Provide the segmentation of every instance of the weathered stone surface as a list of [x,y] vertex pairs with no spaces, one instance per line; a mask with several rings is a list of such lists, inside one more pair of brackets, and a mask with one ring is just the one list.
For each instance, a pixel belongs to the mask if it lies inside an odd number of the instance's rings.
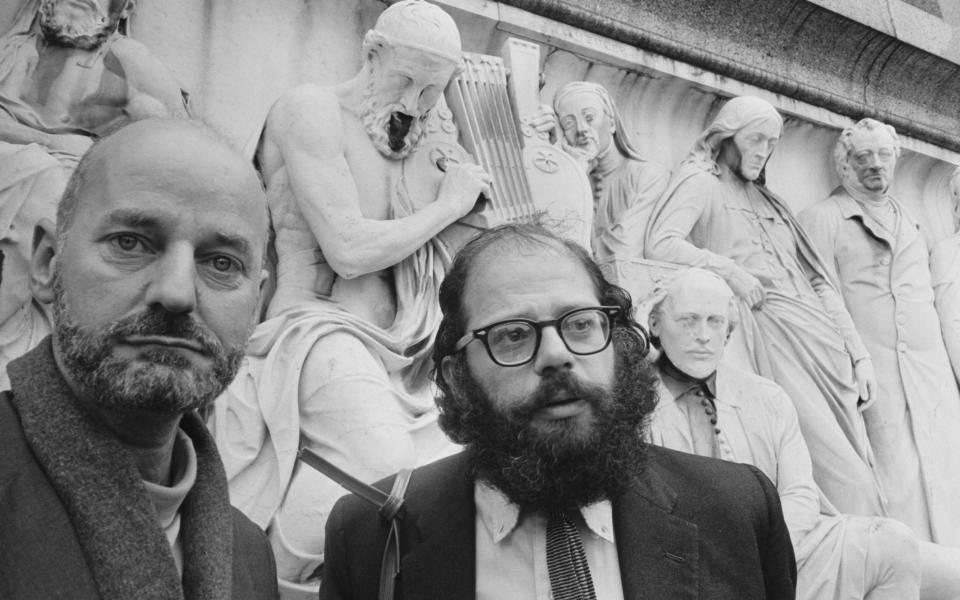
[[[960,91],[960,65],[901,41],[896,37],[804,0],[597,0],[587,3],[564,0],[505,0],[508,4],[697,66],[802,101],[821,106],[854,119],[871,116],[890,123],[906,134],[955,150],[960,149],[960,106],[954,101]],[[883,30],[893,29],[893,18],[883,24]],[[901,27],[907,27],[904,15],[898,17]]]

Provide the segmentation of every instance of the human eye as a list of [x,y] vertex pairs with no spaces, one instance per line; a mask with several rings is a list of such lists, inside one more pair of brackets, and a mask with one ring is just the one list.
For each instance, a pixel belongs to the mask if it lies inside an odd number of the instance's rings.
[[576,125],[575,119],[571,117],[563,117],[560,121],[561,128],[565,131],[570,131],[575,129]]
[[141,254],[151,252],[152,250],[141,236],[130,233],[119,233],[108,237],[107,241],[113,251],[117,254],[122,254],[126,255],[133,254]]
[[500,351],[508,351],[513,350],[526,344],[532,340],[534,335],[532,327],[528,324],[523,322],[508,322],[497,325],[490,329],[488,336],[488,342],[493,349]]
[[580,333],[592,331],[598,326],[597,315],[593,314],[576,314],[564,320],[563,326],[564,332],[569,332]]
[[234,257],[224,254],[214,254],[202,259],[200,263],[204,271],[212,281],[222,284],[233,284],[239,281],[240,277],[245,273],[245,270],[243,262]]
[[721,316],[710,316],[707,321],[709,326],[714,329],[719,329],[726,325],[726,319]]

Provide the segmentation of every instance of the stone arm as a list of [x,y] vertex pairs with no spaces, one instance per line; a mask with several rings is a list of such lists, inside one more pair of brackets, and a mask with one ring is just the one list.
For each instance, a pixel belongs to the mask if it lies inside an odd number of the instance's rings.
[[92,140],[89,136],[78,134],[63,134],[49,133],[18,122],[8,113],[0,107],[0,141],[16,144],[37,144],[51,151],[72,156],[81,156],[92,144]]
[[835,243],[839,235],[839,214],[834,217],[831,202],[826,201],[809,208],[798,215],[798,220],[820,256],[834,285],[826,281],[819,272],[800,256],[800,262],[814,290],[820,299],[825,309],[832,317],[840,330],[847,351],[854,363],[871,358],[835,285],[839,283],[837,256],[835,247]]
[[706,172],[690,176],[674,187],[673,191],[661,197],[653,213],[653,220],[650,224],[644,245],[644,258],[708,269],[720,275],[731,287],[736,294],[754,308],[762,303],[764,294],[759,280],[745,270],[732,259],[698,247],[688,240],[693,229],[701,220],[710,218],[706,207],[722,201],[711,198],[715,192],[711,189],[713,176]]
[[181,88],[170,70],[141,43],[129,38],[122,38],[113,44],[110,54],[105,58],[106,66],[112,68],[111,57],[116,60],[121,72],[127,83],[127,103],[123,111],[130,122],[152,117],[184,117],[188,116]]
[[793,403],[781,388],[773,396],[764,400],[772,414],[770,434],[776,450],[777,473],[774,480],[780,497],[785,519],[796,549],[804,536],[815,527],[820,518],[820,496],[813,478],[812,463],[809,451],[800,431],[798,417]]
[[829,282],[800,255],[800,262],[813,288],[827,313],[832,317],[839,329],[847,352],[851,358],[861,400],[860,410],[866,408],[868,402],[874,399],[878,384],[871,358],[835,285],[839,285],[838,262],[835,243],[838,238],[841,216],[837,213],[835,203],[828,200],[811,207],[804,211],[798,216],[798,220],[819,254],[833,284]]
[[302,86],[291,91],[279,100],[268,116],[265,135],[268,141],[278,147],[298,207],[319,244],[326,261],[339,276],[349,279],[391,267],[410,255],[448,226],[471,210],[480,192],[489,192],[490,177],[475,165],[456,164],[449,166],[441,183],[435,200],[409,216],[387,220],[369,218],[363,214],[354,180],[368,174],[352,172],[344,156],[342,109],[334,93],[312,86]]

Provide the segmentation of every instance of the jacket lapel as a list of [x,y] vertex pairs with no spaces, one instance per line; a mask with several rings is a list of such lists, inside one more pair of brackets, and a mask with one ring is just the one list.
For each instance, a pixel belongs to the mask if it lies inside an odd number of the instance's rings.
[[401,562],[401,577],[402,597],[406,600],[429,600],[440,598],[451,600],[472,600],[475,596],[475,507],[473,495],[473,481],[467,474],[465,457],[462,453],[449,462],[449,469],[441,473],[437,479],[447,484],[427,485],[427,492],[423,498],[416,499],[417,509],[411,504],[411,514],[420,515],[408,529],[412,541]]
[[699,533],[696,525],[672,514],[676,501],[676,494],[658,475],[651,462],[645,471],[629,490],[613,502],[613,518],[625,600],[657,600],[668,598],[674,600],[695,599],[698,595],[699,563]]
[[118,441],[103,431],[78,408],[71,392],[55,365],[50,337],[42,345],[7,366],[13,389],[12,400],[20,415],[25,437],[70,517],[100,594],[104,599],[145,598],[183,598],[180,581],[170,548],[159,525],[155,510],[146,493],[129,451]]

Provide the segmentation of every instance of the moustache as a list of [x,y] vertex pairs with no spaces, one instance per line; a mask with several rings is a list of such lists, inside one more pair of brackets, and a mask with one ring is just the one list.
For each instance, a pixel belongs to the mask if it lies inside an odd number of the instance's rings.
[[120,339],[132,336],[160,336],[187,340],[199,344],[204,354],[209,355],[217,355],[222,349],[222,345],[218,339],[188,316],[175,314],[162,309],[150,309],[142,313],[125,318],[112,324],[104,333],[105,338]]
[[525,402],[511,411],[512,418],[520,422],[527,422],[535,412],[558,402],[558,398],[568,401],[575,399],[587,400],[593,405],[608,393],[602,386],[586,384],[575,375],[567,371],[563,371],[549,377],[544,378],[533,393],[529,395]]

